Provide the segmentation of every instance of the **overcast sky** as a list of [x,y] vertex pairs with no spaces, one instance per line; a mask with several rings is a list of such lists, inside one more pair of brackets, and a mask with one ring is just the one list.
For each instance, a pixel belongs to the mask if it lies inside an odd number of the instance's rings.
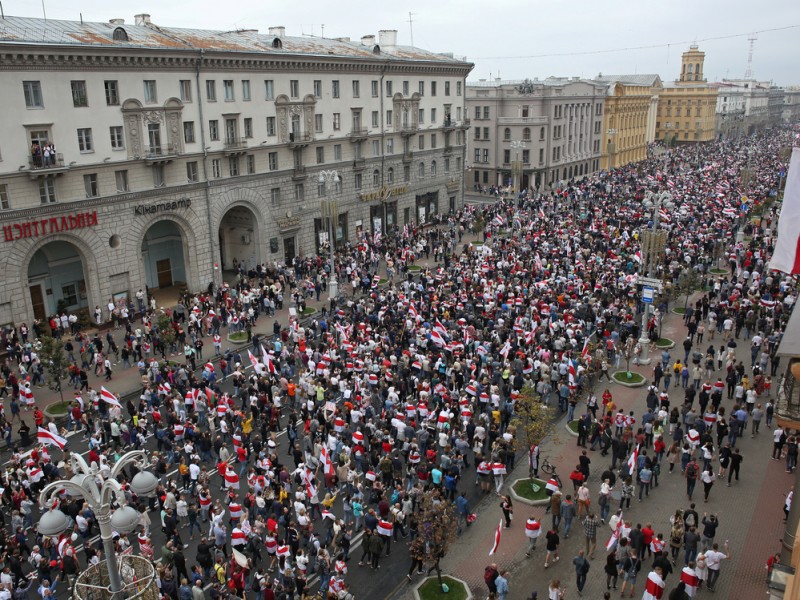
[[[146,1],[75,0],[70,2],[44,0],[48,19],[78,20],[82,11],[84,20],[103,21],[121,17],[131,24],[135,13],[149,13],[157,25],[213,29],[256,28],[266,33],[268,26],[286,26],[287,35],[311,34],[355,39],[386,29],[398,30],[398,44],[412,43],[408,12],[412,13],[414,45],[437,52],[452,52],[476,64],[469,80],[499,77],[510,79],[556,76],[594,77],[599,74],[658,73],[666,82],[677,77],[681,54],[694,39],[706,53],[705,72],[708,81],[744,77],[749,49],[748,32],[759,31],[753,54],[752,76],[782,85],[800,84],[800,3],[796,0],[727,0],[408,0],[399,3],[382,0],[300,0],[293,2],[194,0]],[[5,15],[42,17],[41,0],[2,0]],[[714,40],[709,38],[744,35]]]

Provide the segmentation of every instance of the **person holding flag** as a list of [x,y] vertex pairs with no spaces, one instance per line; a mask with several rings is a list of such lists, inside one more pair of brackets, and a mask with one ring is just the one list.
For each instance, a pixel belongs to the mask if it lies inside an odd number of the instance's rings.
[[[645,585],[645,590],[641,600],[661,600],[665,587],[665,583],[663,577],[663,569],[657,565],[648,575]],[[633,597],[633,591],[630,596]]]

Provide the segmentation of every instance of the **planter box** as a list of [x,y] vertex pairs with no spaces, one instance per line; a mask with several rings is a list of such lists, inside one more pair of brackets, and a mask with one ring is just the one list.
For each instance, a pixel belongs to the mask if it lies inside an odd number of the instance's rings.
[[[518,494],[515,490],[515,486],[522,482],[530,484],[531,480],[530,478],[522,478],[514,480],[509,489],[512,497],[515,501],[533,506],[541,506],[546,505],[550,502],[550,498],[546,497],[540,500],[532,500]],[[535,478],[534,481],[538,482],[543,489],[547,481]]]
[[[627,371],[616,371],[612,376],[612,381],[618,384],[626,387],[635,388],[644,386],[648,383],[648,379],[645,377],[637,373],[633,373],[641,378],[638,382],[635,378],[630,381],[626,380]],[[621,375],[618,379],[617,375]]]
[[227,340],[230,344],[239,345],[247,344],[248,343],[247,336],[248,335],[244,334],[244,337],[240,339],[234,338],[229,334],[227,336]]
[[[442,579],[450,588],[448,594],[440,593],[439,596],[451,596],[455,598],[459,597],[465,600],[473,600],[473,595],[469,586],[466,582],[451,575],[443,575]],[[416,584],[412,590],[414,600],[425,600],[430,596],[423,597],[418,590],[429,581],[433,580],[438,589],[438,581],[437,577],[426,577]],[[453,588],[460,585],[463,589],[463,593]],[[458,596],[455,592],[459,592]]]

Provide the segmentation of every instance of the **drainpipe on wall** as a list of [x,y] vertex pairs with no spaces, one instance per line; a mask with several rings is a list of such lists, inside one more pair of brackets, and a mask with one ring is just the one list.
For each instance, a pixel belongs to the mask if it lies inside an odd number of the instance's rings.
[[206,133],[205,122],[203,114],[203,103],[201,89],[200,72],[204,58],[204,49],[200,49],[198,58],[196,62],[196,69],[195,73],[196,81],[196,92],[198,104],[200,127],[201,142],[203,150],[203,158],[202,163],[204,183],[205,181],[204,192],[206,205],[207,223],[209,235],[209,246],[212,270],[211,275],[211,281],[216,285],[220,285],[222,278],[222,265],[219,264],[214,233],[212,225],[210,187],[210,182],[207,163],[208,159],[208,152],[206,144]]

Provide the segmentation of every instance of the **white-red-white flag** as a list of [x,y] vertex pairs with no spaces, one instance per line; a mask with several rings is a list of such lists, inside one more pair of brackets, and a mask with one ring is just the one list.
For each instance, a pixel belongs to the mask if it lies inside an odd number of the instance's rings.
[[695,595],[700,581],[693,568],[687,566],[683,568],[680,577],[680,581],[684,583],[686,592],[692,599]]
[[275,365],[270,356],[262,344],[260,347],[262,354],[263,361],[266,368],[269,373],[274,374],[277,372]]
[[798,225],[800,221],[800,148],[796,147],[793,149],[787,175],[781,212],[778,224],[778,234],[773,255],[768,268],[791,274],[800,274],[800,229]]
[[494,538],[493,546],[489,553],[490,556],[495,554],[499,547],[500,542],[501,538],[501,532],[503,524],[502,518],[495,531]]
[[663,595],[665,587],[665,583],[661,576],[653,570],[649,574],[645,584],[645,590],[641,600],[660,600]]
[[628,469],[629,474],[634,475],[635,471],[637,465],[639,452],[639,444],[633,450],[631,455],[628,459],[627,463]]
[[38,443],[56,446],[63,450],[69,440],[53,433],[48,429],[42,427],[38,427],[37,432]]
[[101,398],[107,403],[111,405],[116,406],[121,408],[121,405],[117,397],[104,387],[101,386]]
[[615,547],[622,535],[622,531],[624,524],[623,514],[620,512],[619,519],[613,532],[611,537],[606,545],[607,552],[608,551]]

